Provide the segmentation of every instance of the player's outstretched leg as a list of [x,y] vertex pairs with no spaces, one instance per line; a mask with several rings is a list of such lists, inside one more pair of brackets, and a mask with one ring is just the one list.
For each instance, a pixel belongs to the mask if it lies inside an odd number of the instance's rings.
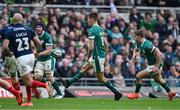
[[104,83],[105,86],[111,90],[114,94],[115,95],[114,98],[115,101],[119,101],[122,96],[122,93],[118,92],[116,88],[115,90],[115,88],[111,82],[109,81],[108,81]]
[[123,95],[119,92],[117,90],[110,81],[107,81],[105,77],[103,72],[98,72],[97,75],[99,82],[101,82],[102,83],[114,93],[114,99],[115,101],[119,101],[122,96]]
[[68,88],[71,84],[75,82],[84,76],[84,74],[80,72],[78,72],[72,79],[68,80],[63,80],[61,77],[60,80],[61,82],[65,88]]
[[15,90],[9,83],[4,80],[0,79],[0,84],[2,87],[10,92],[15,96],[16,96],[16,100],[18,103],[18,105],[21,105],[23,101],[22,94],[22,92],[20,91]]

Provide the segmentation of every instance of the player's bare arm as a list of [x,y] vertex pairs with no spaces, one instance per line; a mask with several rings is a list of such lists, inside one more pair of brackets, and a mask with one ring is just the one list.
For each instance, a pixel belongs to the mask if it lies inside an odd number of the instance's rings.
[[136,47],[133,51],[133,55],[132,59],[134,60],[136,57],[140,56],[140,50],[137,48]]
[[52,46],[48,46],[47,45],[46,50],[43,51],[38,54],[38,56],[45,56],[50,54],[52,50]]
[[104,44],[106,53],[108,53],[108,43],[106,39],[104,39]]
[[2,52],[3,56],[10,56],[8,57],[12,56],[12,51],[11,53],[8,47],[10,42],[8,39],[5,39],[3,45],[3,51]]
[[87,60],[89,60],[92,55],[92,54],[94,47],[94,39],[90,39],[89,41],[88,48],[88,55]]
[[157,70],[159,67],[162,59],[162,55],[159,49],[157,48],[155,48],[154,55],[155,53],[156,60],[156,64],[155,65],[157,66]]
[[42,45],[42,44],[38,37],[34,37],[33,40],[34,43],[41,47]]

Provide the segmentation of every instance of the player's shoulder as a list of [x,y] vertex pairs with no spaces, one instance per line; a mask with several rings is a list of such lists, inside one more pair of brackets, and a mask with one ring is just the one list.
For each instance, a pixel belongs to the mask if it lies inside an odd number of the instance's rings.
[[96,33],[99,28],[99,26],[92,26],[89,30],[89,32],[94,33]]
[[152,42],[146,39],[145,38],[144,45],[147,46],[153,45]]
[[48,32],[44,31],[44,37],[49,38],[51,38],[51,36]]

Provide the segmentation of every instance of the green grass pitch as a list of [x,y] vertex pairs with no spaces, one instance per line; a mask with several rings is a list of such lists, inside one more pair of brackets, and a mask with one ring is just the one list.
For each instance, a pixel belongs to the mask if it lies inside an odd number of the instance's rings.
[[113,99],[107,98],[66,98],[62,99],[38,99],[33,99],[33,102],[34,106],[32,107],[22,107],[17,105],[15,101],[15,99],[0,99],[0,110],[11,110],[9,109],[18,110],[27,110],[25,109],[32,110],[180,110],[180,99],[174,99],[173,101],[169,101],[166,99],[143,99],[129,100],[125,98],[124,98],[119,101],[113,101]]

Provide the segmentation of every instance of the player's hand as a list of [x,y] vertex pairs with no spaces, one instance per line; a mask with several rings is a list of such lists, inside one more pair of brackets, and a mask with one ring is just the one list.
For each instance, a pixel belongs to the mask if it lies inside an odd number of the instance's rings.
[[155,65],[152,66],[152,71],[153,73],[157,73],[159,67]]

